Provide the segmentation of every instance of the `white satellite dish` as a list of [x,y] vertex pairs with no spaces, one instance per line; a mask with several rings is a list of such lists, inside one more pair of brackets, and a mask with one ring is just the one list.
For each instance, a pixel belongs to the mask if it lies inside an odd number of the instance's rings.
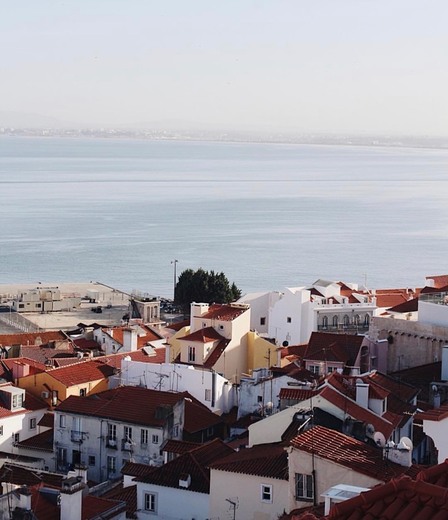
[[374,433],[373,439],[377,446],[381,447],[382,448],[386,446],[386,440],[384,434],[381,432],[378,431]]
[[403,438],[402,436],[398,445],[397,444],[397,449],[412,451],[413,447],[413,444],[411,440],[407,437],[403,436]]

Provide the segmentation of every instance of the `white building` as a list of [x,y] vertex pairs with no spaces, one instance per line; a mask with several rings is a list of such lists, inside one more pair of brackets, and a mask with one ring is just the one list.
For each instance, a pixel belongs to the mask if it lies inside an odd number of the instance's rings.
[[73,465],[81,464],[87,466],[89,479],[99,482],[119,477],[121,467],[132,458],[136,462],[156,465],[164,462],[160,450],[162,443],[169,438],[181,440],[184,426],[184,394],[156,391],[137,387],[121,387],[85,397],[71,396],[55,409],[54,442],[57,460],[57,469],[63,471]]
[[120,385],[141,386],[152,389],[165,391],[178,392],[188,391],[195,398],[215,413],[227,413],[237,403],[236,390],[228,380],[211,369],[199,366],[175,363],[167,363],[151,364],[133,361],[125,356],[121,363]]

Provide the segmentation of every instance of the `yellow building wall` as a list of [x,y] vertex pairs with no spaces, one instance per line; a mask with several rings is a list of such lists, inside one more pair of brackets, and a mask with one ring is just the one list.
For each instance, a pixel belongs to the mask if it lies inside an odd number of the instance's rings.
[[277,364],[277,347],[272,343],[262,338],[255,332],[252,331],[248,333],[248,358],[247,363],[249,374],[251,374],[254,369],[261,368],[268,368]]
[[[18,379],[17,385],[29,392],[36,397],[42,399],[51,407],[52,405],[52,391],[58,391],[58,404],[70,396],[80,396],[80,389],[85,389],[88,395],[100,392],[108,389],[108,379],[103,379],[95,381],[90,381],[68,387],[53,377],[51,376],[51,372],[43,372],[33,375],[29,375]],[[41,393],[45,391],[50,394],[48,399],[43,399]]]
[[181,351],[181,342],[177,339],[183,337],[190,333],[190,326],[188,325],[178,331],[172,336],[168,340],[170,347],[170,362],[174,362],[174,361]]

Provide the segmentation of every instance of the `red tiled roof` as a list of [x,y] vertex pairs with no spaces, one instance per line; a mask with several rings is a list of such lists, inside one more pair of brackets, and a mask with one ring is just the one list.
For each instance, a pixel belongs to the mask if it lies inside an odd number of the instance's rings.
[[121,370],[121,363],[122,359],[126,357],[130,357],[132,361],[136,361],[141,362],[158,364],[166,362],[165,361],[166,350],[165,347],[158,347],[154,349],[154,355],[148,354],[145,348],[142,348],[132,352],[128,352],[113,354],[108,355],[104,356],[95,357],[94,360],[108,365]]
[[409,384],[389,376],[376,371],[372,371],[368,377],[369,381],[372,381],[387,389],[394,395],[404,401],[408,402],[412,400],[417,395],[419,391],[413,386]]
[[67,387],[68,387],[91,381],[99,381],[108,378],[114,374],[114,368],[96,360],[90,361],[83,361],[64,367],[51,369],[47,373],[52,377]]
[[[157,341],[164,338],[155,331],[143,324],[139,324],[138,327],[140,331],[146,333],[143,335],[137,334],[137,348],[141,348],[149,342],[153,341]],[[114,341],[123,344],[123,339],[124,331],[128,327],[115,327],[112,329],[113,333],[112,336]],[[107,333],[109,329],[103,329]]]
[[47,344],[51,342],[67,341],[67,338],[63,332],[59,331],[51,331],[45,332],[8,334],[0,334],[0,346],[5,346],[24,345],[35,345],[39,343],[43,345]]
[[417,298],[413,298],[388,309],[389,312],[402,313],[406,313],[417,312],[418,310],[418,303],[419,299]]
[[188,320],[182,320],[184,321],[177,322],[173,322],[165,327],[168,329],[170,329],[174,331],[178,331],[185,327],[190,325],[190,321]]
[[296,436],[290,443],[295,448],[309,453],[313,453],[318,456],[349,468],[356,472],[361,473],[381,481],[386,481],[405,473],[408,469],[383,458],[383,453],[382,449],[373,447],[337,431],[320,426],[314,426],[314,427]]
[[19,442],[18,445],[20,448],[36,450],[43,451],[53,452],[53,435],[54,431],[51,429],[40,433],[36,435],[25,440]]
[[125,487],[121,484],[115,488],[104,495],[103,494],[103,498],[112,499],[127,503],[126,504],[126,518],[137,518],[136,514],[137,508],[137,485],[134,485]]
[[181,340],[190,341],[194,342],[207,343],[215,341],[221,341],[226,339],[221,335],[212,327],[205,327],[178,339]]
[[318,332],[312,332],[304,358],[307,360],[325,360],[342,361],[352,366],[354,365],[363,341],[364,337],[362,336],[346,334],[338,334]]
[[211,469],[213,469],[235,473],[239,473],[283,480],[288,480],[288,456],[284,447],[270,444],[265,444],[243,449],[211,464]]
[[448,275],[435,275],[433,276],[428,276],[427,275],[426,280],[432,280],[433,282],[434,288],[438,289],[439,290],[444,287],[448,286]]
[[[56,410],[60,411],[121,421],[141,425],[160,427],[165,425],[166,419],[164,415],[160,413],[161,408],[172,407],[181,400],[187,397],[195,401],[193,397],[187,392],[180,393],[160,391],[138,387],[124,386],[85,397],[75,396],[70,396],[58,406]],[[190,420],[185,417],[185,421]]]
[[207,407],[196,401],[186,398],[185,401],[185,407],[184,430],[190,434],[198,432],[219,424],[223,423],[221,417],[210,411]]
[[29,365],[29,374],[34,374],[45,371],[47,367],[44,364],[29,358],[23,357],[16,357],[18,358],[2,359],[0,361],[0,377],[12,381],[12,373],[14,365],[18,364]]
[[293,362],[288,364],[283,367],[270,367],[273,377],[287,376],[296,379],[297,381],[310,382],[318,381],[319,377],[308,370],[303,368]]
[[55,348],[47,346],[37,346],[33,345],[27,346],[21,346],[19,352],[21,357],[25,357],[36,361],[45,364],[48,360],[58,358],[75,357],[75,351],[73,345],[68,343],[62,348]]
[[417,480],[422,481],[448,489],[448,460],[445,461],[439,464],[423,470],[417,475]]
[[147,464],[131,462],[126,462],[122,468],[120,472],[124,475],[136,477],[140,477],[144,476],[156,468]]
[[207,368],[212,368],[217,362],[226,348],[230,341],[231,340],[223,339],[215,346],[208,356],[204,361],[203,366]]
[[[88,520],[112,518],[116,517],[120,511],[124,513],[127,509],[127,506],[125,502],[121,501],[108,499],[91,495],[86,495],[82,501],[82,520]],[[108,515],[109,510],[111,515],[113,510],[113,516]]]
[[281,388],[279,395],[279,400],[292,400],[303,401],[309,399],[320,392],[317,390],[303,389],[292,387],[288,387],[286,388]]
[[22,465],[17,465],[10,463],[5,463],[0,470],[0,482],[6,482],[22,486],[26,485],[29,486],[34,486],[42,483],[60,488],[62,479],[66,477],[62,476],[64,475],[40,471],[39,469],[33,468],[28,468]]
[[100,345],[94,340],[90,340],[85,338],[81,338],[73,340],[73,343],[75,347],[81,350],[96,350],[100,349]]
[[288,356],[295,355],[302,359],[304,356],[308,347],[308,344],[304,344],[302,345],[298,345],[283,347],[280,348],[281,352],[281,358],[288,357]]
[[248,310],[248,307],[241,307],[230,305],[224,304],[222,305],[216,304],[210,306],[207,312],[200,317],[206,319],[211,319],[223,321],[231,321],[235,319],[241,315]]
[[186,453],[158,468],[145,477],[140,478],[136,478],[137,481],[161,486],[182,489],[179,485],[179,477],[182,475],[189,475],[191,479],[191,483],[187,490],[202,493],[209,493],[210,485],[210,472],[209,467],[213,462],[226,456],[234,451],[219,439],[216,439],[206,444],[198,447]]
[[52,428],[54,427],[54,414],[50,412],[46,412],[43,416],[38,423],[38,426]]
[[161,446],[161,450],[170,453],[174,453],[180,455],[186,453],[199,446],[201,444],[191,442],[175,440],[173,439],[169,439]]
[[409,295],[401,293],[389,294],[380,294],[379,295],[377,291],[376,298],[376,303],[377,307],[381,308],[385,308],[389,309],[389,308],[397,306],[404,303],[408,301]]
[[448,518],[448,489],[420,481],[413,480],[409,477],[405,476],[386,483],[349,500],[334,505],[327,518],[333,520],[389,519],[398,520],[442,520]]
[[335,390],[331,386],[326,386],[320,391],[319,395],[343,411],[346,415],[351,417],[354,419],[362,421],[368,424],[372,424],[375,430],[383,433],[387,439],[388,439],[397,425],[401,422],[401,416],[394,417],[394,423],[379,416],[367,409],[359,405],[355,402]]
[[420,412],[415,415],[415,419],[417,420],[438,421],[442,421],[448,417],[448,405],[447,404],[440,406],[440,408],[433,409],[422,412]]

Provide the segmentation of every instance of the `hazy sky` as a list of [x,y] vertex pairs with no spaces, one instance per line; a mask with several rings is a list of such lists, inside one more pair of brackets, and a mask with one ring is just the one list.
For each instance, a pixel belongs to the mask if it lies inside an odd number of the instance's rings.
[[41,114],[76,123],[130,125],[140,122],[175,122],[229,129],[269,129],[306,132],[393,133],[448,135],[448,0],[86,0],[0,0],[0,110]]

